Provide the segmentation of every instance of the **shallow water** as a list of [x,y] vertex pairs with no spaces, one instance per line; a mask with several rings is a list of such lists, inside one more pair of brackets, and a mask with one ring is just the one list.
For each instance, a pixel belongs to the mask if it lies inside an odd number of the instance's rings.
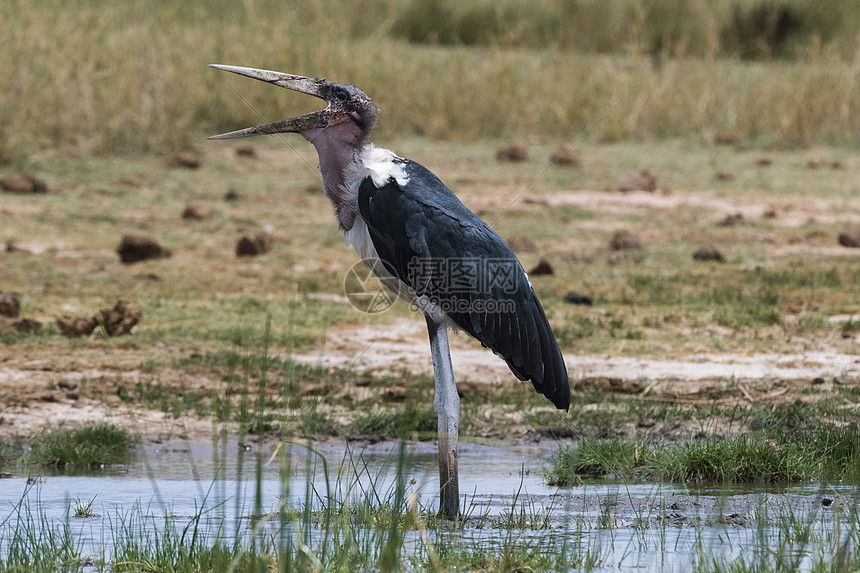
[[[467,514],[471,516],[464,530],[443,533],[486,545],[503,543],[510,531],[491,524],[512,511],[525,513],[525,521],[546,515],[551,529],[519,524],[517,536],[540,539],[553,532],[553,543],[584,546],[599,556],[599,566],[628,570],[689,570],[697,552],[733,559],[763,538],[780,535],[776,525],[781,515],[795,515],[826,530],[837,527],[842,517],[833,518],[833,508],[859,502],[857,486],[810,484],[779,489],[743,488],[692,488],[661,484],[590,483],[576,488],[549,487],[542,478],[551,450],[539,448],[510,448],[462,443],[459,460],[461,492]],[[30,484],[26,475],[0,480],[0,522],[8,533],[18,521],[39,512],[43,521],[36,520],[35,528],[67,521],[84,554],[109,553],[111,525],[125,521],[142,531],[165,527],[165,515],[172,516],[172,526],[181,528],[201,512],[201,523],[211,537],[233,539],[236,531],[247,527],[254,509],[258,456],[262,512],[275,511],[280,501],[300,507],[309,488],[324,497],[329,491],[338,499],[362,497],[364,490],[375,490],[384,498],[393,490],[400,453],[399,445],[388,443],[345,449],[343,442],[316,443],[313,452],[300,445],[286,445],[289,463],[289,495],[284,500],[279,459],[271,450],[257,456],[233,446],[215,449],[209,444],[183,444],[178,447],[146,446],[132,463],[79,475],[46,473]],[[435,507],[438,502],[435,447],[433,443],[407,444],[402,466],[408,492],[414,492],[424,507]],[[69,517],[69,509],[75,500],[94,501],[93,510],[100,517],[85,519]],[[407,543],[419,543],[418,535],[408,534]],[[767,509],[768,519],[758,522],[758,516]],[[319,508],[319,501],[311,497],[311,504]],[[826,506],[821,503],[824,498],[834,501]]]

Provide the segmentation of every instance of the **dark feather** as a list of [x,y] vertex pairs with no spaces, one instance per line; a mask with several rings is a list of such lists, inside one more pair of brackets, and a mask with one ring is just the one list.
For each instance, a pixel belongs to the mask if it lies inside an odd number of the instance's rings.
[[499,236],[461,203],[451,191],[429,171],[417,163],[406,161],[405,169],[410,181],[401,188],[393,179],[378,189],[369,177],[362,182],[358,197],[360,214],[367,223],[371,238],[380,258],[391,273],[442,309],[458,326],[503,358],[520,380],[531,380],[536,390],[546,396],[560,409],[568,409],[570,400],[568,378],[563,358],[542,308],[520,264],[513,253]]

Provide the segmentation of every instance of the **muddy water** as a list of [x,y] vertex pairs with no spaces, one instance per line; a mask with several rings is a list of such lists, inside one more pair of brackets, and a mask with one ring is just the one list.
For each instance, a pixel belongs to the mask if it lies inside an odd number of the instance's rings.
[[[548,515],[551,529],[535,529],[519,523],[517,536],[544,538],[548,531],[559,532],[558,542],[587,547],[605,568],[687,570],[698,553],[734,558],[767,535],[779,536],[777,525],[781,516],[794,515],[829,530],[839,525],[832,508],[859,502],[857,486],[811,484],[778,490],[710,488],[693,490],[677,485],[650,484],[592,483],[572,489],[546,486],[542,474],[553,446],[514,448],[463,443],[460,454],[460,488],[467,513],[472,517],[464,530],[448,533],[478,544],[502,543],[510,531],[491,526],[493,521],[504,517],[513,507],[530,521],[536,516]],[[232,540],[236,531],[246,528],[255,509],[257,457],[264,462],[260,465],[263,512],[276,509],[283,493],[279,461],[270,450],[261,455],[242,451],[235,445],[214,449],[210,444],[180,444],[176,446],[148,446],[127,466],[110,467],[84,475],[45,474],[29,484],[26,475],[0,480],[0,523],[13,529],[20,520],[39,513],[51,524],[68,521],[85,554],[109,553],[111,525],[136,517],[136,528],[151,531],[164,526],[164,515],[173,516],[175,526],[181,528],[203,509],[201,522],[211,539],[219,535]],[[400,458],[399,445],[389,443],[347,448],[340,442],[316,444],[312,452],[301,445],[288,445],[289,487],[288,503],[302,505],[309,485],[322,496],[330,492],[340,499],[360,497],[367,488],[375,489],[383,499],[392,491]],[[416,493],[423,506],[434,507],[438,504],[435,447],[431,442],[406,445],[402,466],[408,491]],[[75,499],[90,501],[99,517],[84,519],[67,517]],[[419,543],[417,536],[406,538],[408,543]],[[766,510],[768,519],[758,519]]]

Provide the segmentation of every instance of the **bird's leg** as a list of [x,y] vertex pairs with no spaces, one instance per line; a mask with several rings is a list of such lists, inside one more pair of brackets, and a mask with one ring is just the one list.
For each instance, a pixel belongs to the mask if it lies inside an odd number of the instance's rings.
[[459,399],[454,378],[448,343],[447,330],[444,319],[437,321],[425,314],[428,327],[435,380],[435,394],[434,405],[438,418],[438,448],[440,483],[440,515],[450,520],[456,520],[459,516],[458,449]]

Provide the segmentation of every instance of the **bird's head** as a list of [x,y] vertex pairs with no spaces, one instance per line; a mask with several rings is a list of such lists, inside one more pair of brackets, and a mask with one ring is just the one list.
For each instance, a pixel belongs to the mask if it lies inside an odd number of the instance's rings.
[[208,139],[228,139],[280,133],[299,133],[313,143],[325,132],[325,139],[335,138],[353,147],[360,147],[367,139],[375,127],[378,117],[379,109],[367,95],[356,87],[320,79],[272,71],[226,65],[212,64],[211,67],[256,79],[278,86],[314,96],[326,101],[328,107],[319,111],[284,120],[212,136]]

